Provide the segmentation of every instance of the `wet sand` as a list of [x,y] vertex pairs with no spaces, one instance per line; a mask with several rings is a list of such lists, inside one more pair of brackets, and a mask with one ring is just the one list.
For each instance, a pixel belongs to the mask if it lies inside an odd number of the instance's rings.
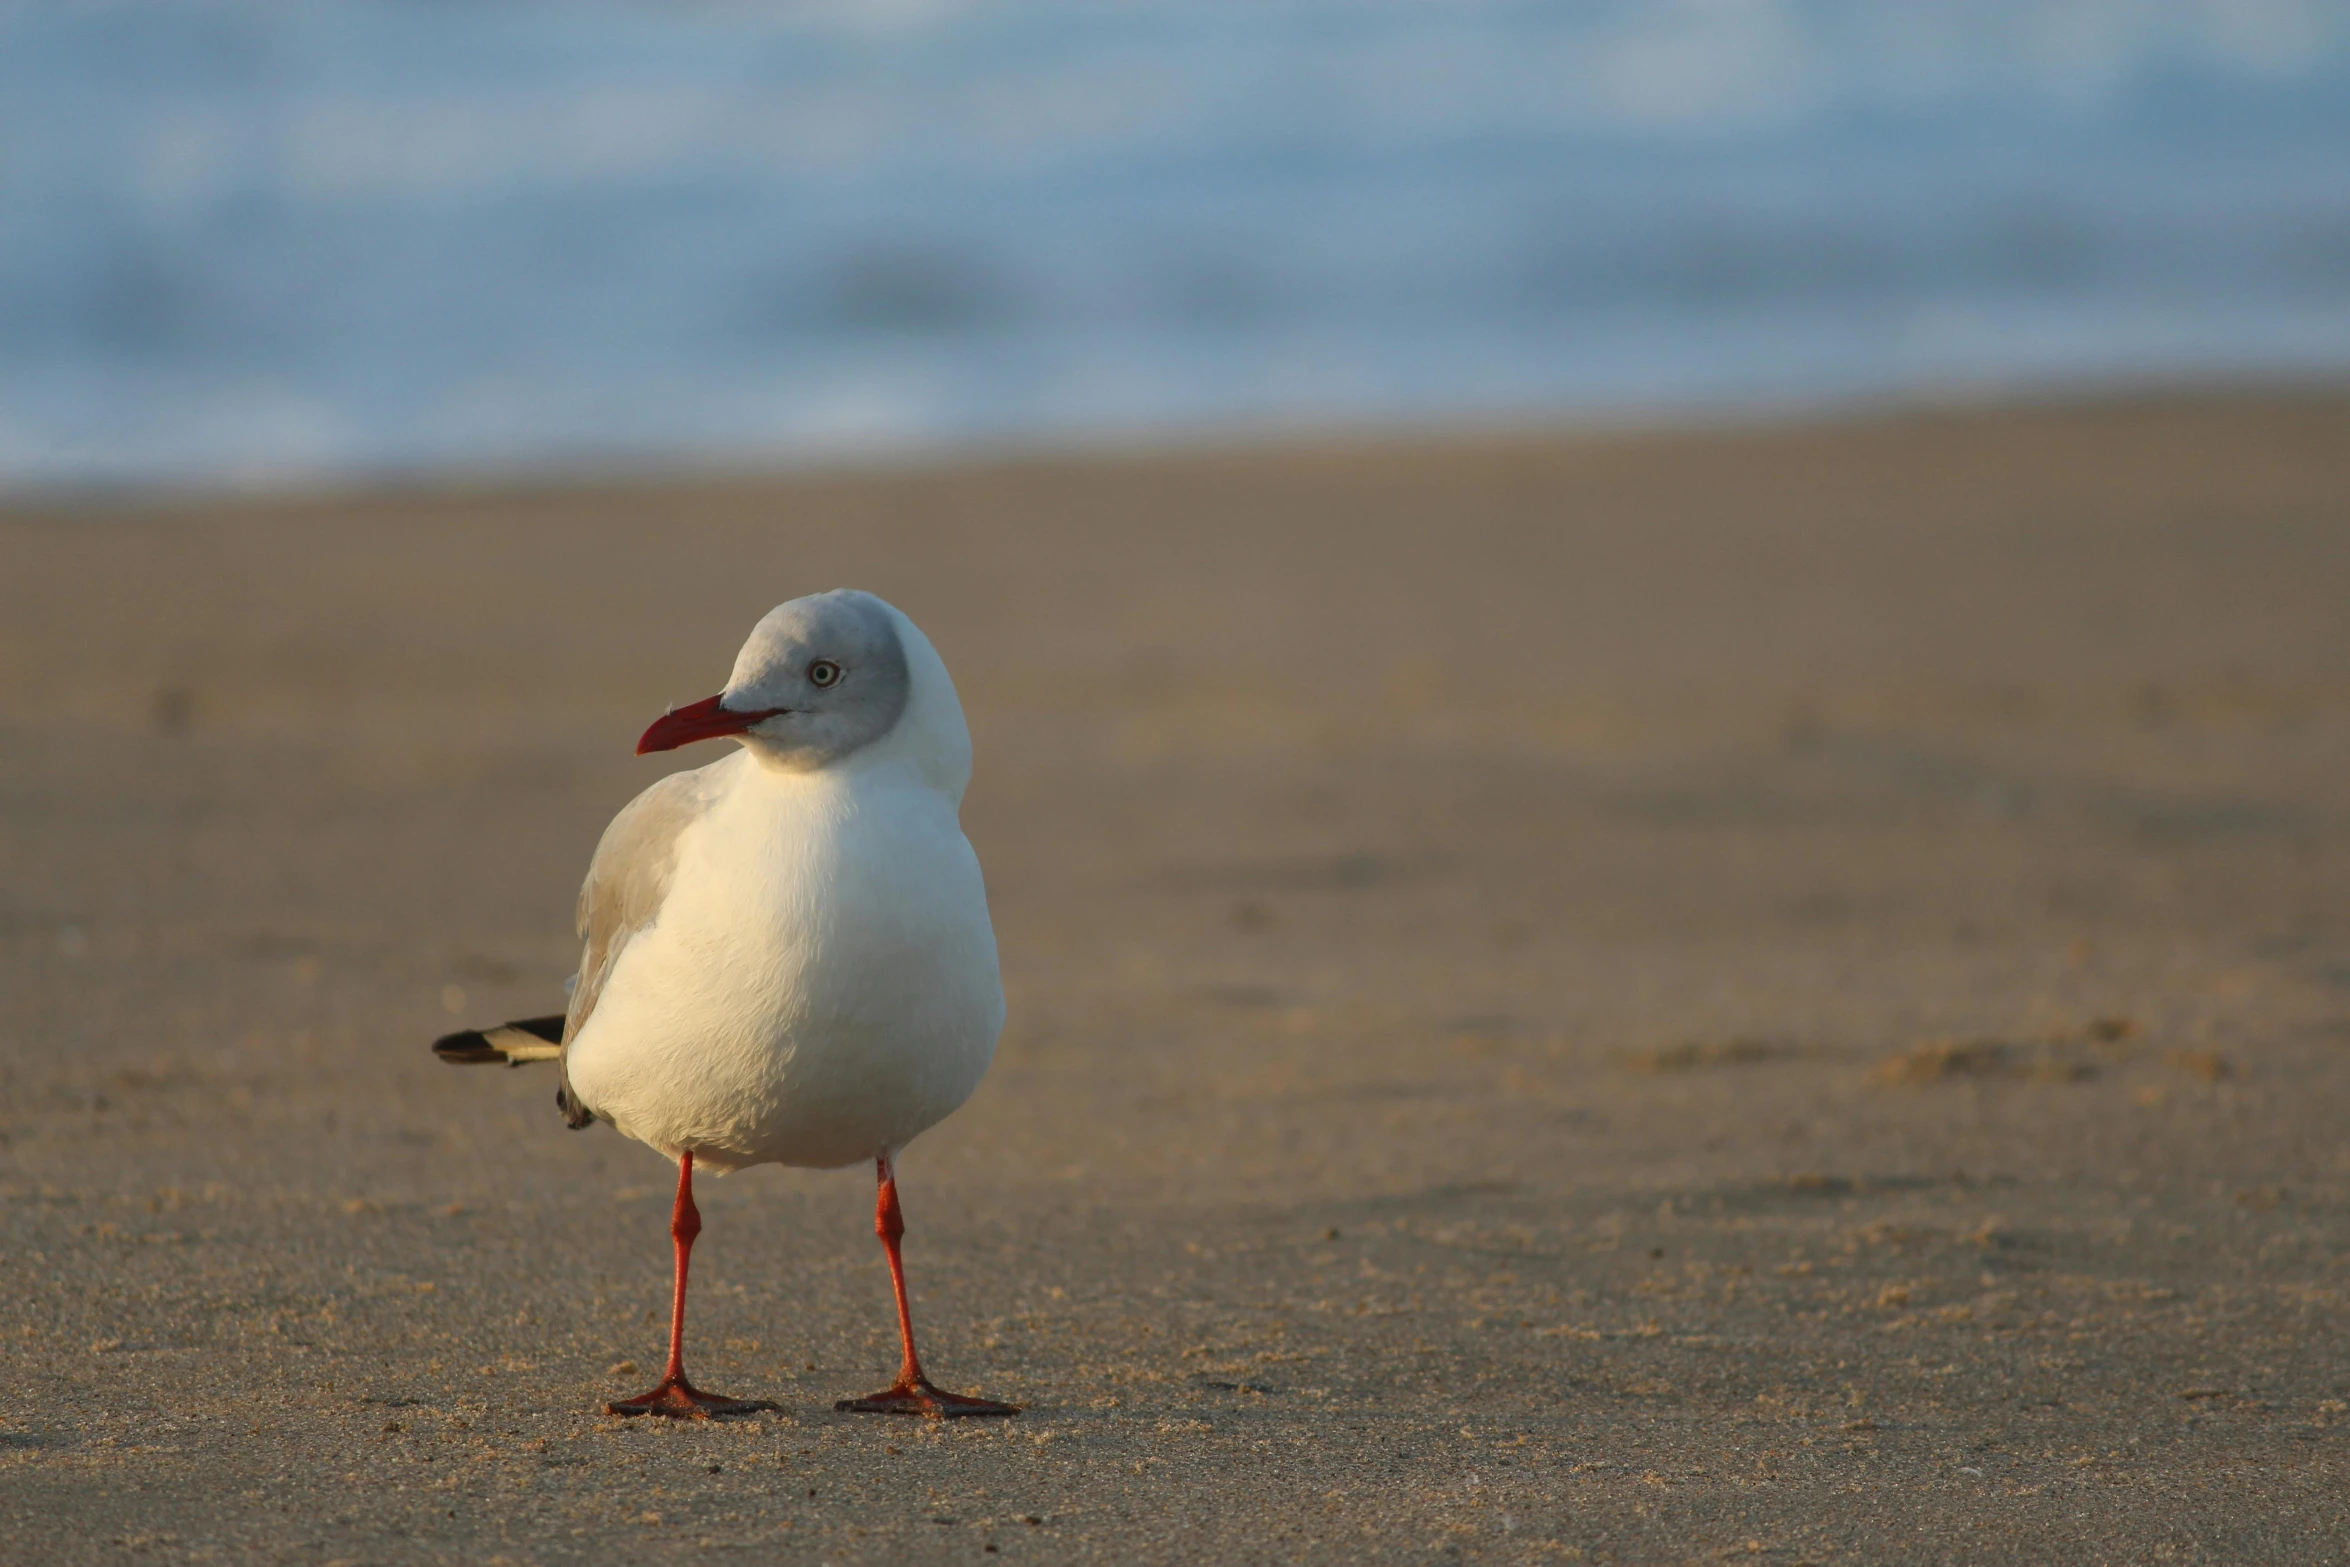
[[[908,473],[0,512],[0,1558],[28,1562],[1105,1561],[2322,1561],[2350,1557],[2350,398],[2307,395],[1928,413],[1829,425],[1002,462]],[[684,1428],[600,1416],[658,1364],[667,1287],[667,1167],[609,1130],[565,1131],[547,1071],[447,1070],[424,1050],[447,1027],[558,1008],[577,880],[602,822],[671,759],[628,754],[650,716],[717,687],[750,620],[786,596],[845,583],[883,592],[924,624],[958,676],[979,746],[966,822],[989,873],[1012,1010],[994,1074],[903,1162],[916,1309],[940,1381],[1027,1404],[1016,1421],[938,1426],[831,1412],[892,1370],[893,1334],[866,1173],[757,1171],[705,1185],[689,1351],[699,1381],[783,1412]]]

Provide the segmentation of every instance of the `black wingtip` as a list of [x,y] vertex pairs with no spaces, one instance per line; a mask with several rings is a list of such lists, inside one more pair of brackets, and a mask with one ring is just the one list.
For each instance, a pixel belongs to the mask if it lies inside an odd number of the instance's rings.
[[433,1043],[433,1051],[440,1059],[451,1064],[521,1064],[545,1058],[544,1053],[532,1052],[516,1057],[508,1047],[516,1043],[509,1037],[502,1043],[490,1037],[512,1030],[529,1036],[549,1045],[561,1045],[566,1019],[562,1014],[510,1021],[492,1030],[468,1030],[444,1036]]
[[443,1036],[433,1043],[432,1049],[436,1057],[449,1064],[497,1064],[508,1060],[505,1052],[489,1042],[484,1033],[478,1030],[467,1030]]

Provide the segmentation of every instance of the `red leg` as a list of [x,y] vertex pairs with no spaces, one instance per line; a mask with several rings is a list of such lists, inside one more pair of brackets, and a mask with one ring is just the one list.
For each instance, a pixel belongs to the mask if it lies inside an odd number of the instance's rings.
[[690,1251],[702,1225],[692,1194],[692,1155],[689,1149],[679,1156],[679,1180],[671,1227],[675,1248],[675,1269],[669,1352],[663,1380],[653,1388],[633,1398],[607,1403],[607,1412],[622,1416],[655,1415],[678,1418],[703,1418],[778,1409],[778,1405],[766,1400],[746,1401],[705,1393],[693,1388],[685,1377],[682,1353]]
[[901,1369],[893,1386],[866,1397],[836,1401],[836,1411],[916,1415],[934,1419],[985,1416],[1011,1416],[1020,1412],[1019,1406],[943,1392],[928,1380],[918,1360],[902,1263],[900,1243],[905,1229],[890,1158],[886,1153],[877,1157],[876,1232],[884,1244],[892,1278],[903,1349]]

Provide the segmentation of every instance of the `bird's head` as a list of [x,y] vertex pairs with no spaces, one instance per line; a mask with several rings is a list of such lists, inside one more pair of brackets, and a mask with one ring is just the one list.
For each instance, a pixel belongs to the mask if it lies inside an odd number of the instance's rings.
[[898,612],[874,595],[846,589],[795,598],[760,619],[738,656],[724,691],[666,714],[646,730],[636,746],[639,756],[709,738],[736,737],[757,752],[762,761],[797,772],[820,769],[886,739],[899,727],[913,697],[915,681],[902,629],[920,638]]

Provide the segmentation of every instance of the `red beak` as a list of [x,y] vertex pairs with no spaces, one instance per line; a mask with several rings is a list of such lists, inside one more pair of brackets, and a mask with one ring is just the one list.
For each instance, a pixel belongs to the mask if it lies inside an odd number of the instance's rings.
[[721,707],[722,695],[712,696],[667,713],[647,728],[636,745],[637,756],[669,750],[701,740],[740,734],[760,722],[788,709],[739,711]]

